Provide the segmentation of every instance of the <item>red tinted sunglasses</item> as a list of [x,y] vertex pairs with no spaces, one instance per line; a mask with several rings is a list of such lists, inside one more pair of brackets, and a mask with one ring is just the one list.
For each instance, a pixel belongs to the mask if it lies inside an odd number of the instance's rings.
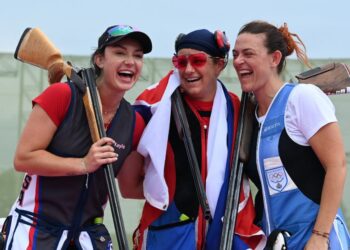
[[180,70],[184,70],[187,66],[189,61],[192,67],[196,67],[196,68],[204,66],[207,61],[207,57],[214,58],[204,53],[195,53],[197,54],[183,55],[174,55],[172,59],[172,62],[175,67]]

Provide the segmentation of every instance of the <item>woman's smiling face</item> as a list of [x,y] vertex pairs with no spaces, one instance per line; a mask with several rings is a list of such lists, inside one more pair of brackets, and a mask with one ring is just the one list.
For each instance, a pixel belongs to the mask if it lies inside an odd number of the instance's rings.
[[[216,82],[219,75],[224,66],[223,59],[214,59],[210,56],[204,52],[194,49],[185,48],[178,51],[178,56],[186,56],[188,60],[187,65],[183,68],[178,69],[180,77],[182,90],[192,99],[203,101],[213,101],[216,91]],[[200,54],[198,53],[205,54],[206,62],[202,65],[199,66],[194,63],[194,65],[191,64],[191,60],[188,59],[189,55]]]

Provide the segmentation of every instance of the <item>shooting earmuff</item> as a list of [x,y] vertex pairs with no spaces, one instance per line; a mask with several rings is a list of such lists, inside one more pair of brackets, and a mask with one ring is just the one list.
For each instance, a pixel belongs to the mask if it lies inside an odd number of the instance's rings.
[[229,52],[230,48],[230,44],[228,38],[226,36],[225,32],[218,30],[217,29],[214,33],[214,35],[216,43],[217,44],[219,49],[226,54]]
[[190,48],[199,50],[205,52],[213,57],[218,57],[224,59],[225,67],[228,61],[228,53],[230,48],[230,44],[224,32],[217,30],[213,33],[205,29],[199,29],[201,30],[196,30],[187,34],[180,33],[177,37],[175,41],[175,48],[176,54],[180,48]]
[[225,55],[225,68],[228,62],[228,59],[230,47],[230,44],[228,39],[224,31],[217,30],[214,32],[214,36],[217,44],[219,48]]
[[[219,31],[221,30],[217,30],[214,32],[214,36],[215,42],[218,48],[222,53],[223,55],[224,53],[226,58],[230,48],[230,44],[227,37],[226,38],[225,32]],[[178,46],[181,41],[187,34],[181,33],[177,36],[177,37],[175,41],[175,51],[177,51]]]

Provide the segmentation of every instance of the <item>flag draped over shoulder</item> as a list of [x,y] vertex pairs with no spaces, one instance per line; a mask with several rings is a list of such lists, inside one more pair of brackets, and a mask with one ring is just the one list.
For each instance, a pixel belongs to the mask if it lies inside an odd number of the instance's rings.
[[[149,121],[141,138],[137,151],[145,157],[145,167],[144,194],[147,201],[151,206],[161,210],[166,210],[169,204],[169,188],[164,177],[164,170],[167,144],[170,124],[171,104],[171,96],[174,91],[179,85],[179,79],[178,72],[174,71],[170,71],[168,75],[159,82],[146,89],[136,100],[134,105],[136,109],[145,119]],[[230,160],[230,153],[234,144],[233,141],[233,113],[238,111],[233,109],[229,94],[221,83],[217,81],[217,89],[213,104],[208,135],[208,147],[207,151],[208,171],[208,176],[206,180],[206,191],[209,205],[213,220],[209,227],[206,242],[206,249],[216,249],[219,247],[222,228],[222,219],[224,215],[230,170],[231,165]],[[241,190],[239,210],[237,218],[235,244],[240,249],[263,249],[265,239],[261,230],[252,223],[255,215],[252,200],[250,194],[249,181],[243,181]],[[246,247],[241,247],[246,244]]]

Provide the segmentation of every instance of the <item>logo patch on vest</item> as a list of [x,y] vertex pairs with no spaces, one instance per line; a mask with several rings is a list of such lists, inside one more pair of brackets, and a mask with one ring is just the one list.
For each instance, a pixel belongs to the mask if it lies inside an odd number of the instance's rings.
[[266,171],[269,186],[273,189],[280,192],[286,187],[287,183],[287,178],[286,173],[283,167],[279,167],[277,168],[271,169]]
[[264,124],[261,136],[263,138],[269,137],[278,134],[283,128],[283,119],[284,119],[283,115],[280,115],[279,117],[273,118],[270,119],[265,121]]
[[280,157],[276,156],[278,157],[273,157],[264,159],[264,166],[266,178],[270,195],[273,195],[278,193],[287,191],[292,190],[297,188],[295,184],[290,177],[286,171],[281,161]]

